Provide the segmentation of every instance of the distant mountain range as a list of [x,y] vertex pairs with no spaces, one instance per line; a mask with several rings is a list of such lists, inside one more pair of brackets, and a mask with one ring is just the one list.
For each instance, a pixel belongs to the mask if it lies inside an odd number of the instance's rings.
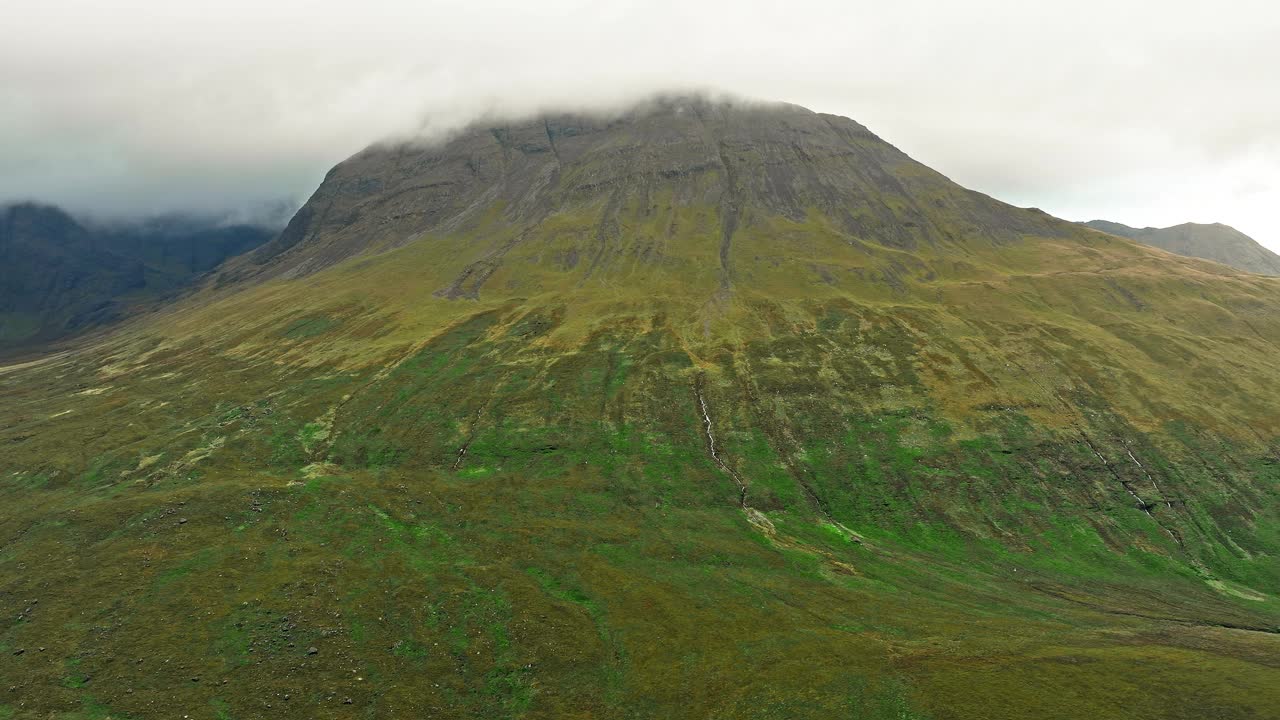
[[215,220],[183,215],[167,215],[136,222],[101,225],[80,222],[57,206],[20,202],[0,209],[0,313],[0,352],[57,339],[119,319],[129,311],[170,296],[229,257],[262,245],[275,234],[274,230],[242,224],[224,225]]
[[1227,225],[1187,223],[1165,228],[1135,228],[1119,223],[1103,220],[1094,220],[1082,224],[1088,227],[1115,235],[1129,238],[1177,254],[1210,260],[1253,273],[1275,276],[1280,276],[1280,256],[1264,247],[1250,237]]

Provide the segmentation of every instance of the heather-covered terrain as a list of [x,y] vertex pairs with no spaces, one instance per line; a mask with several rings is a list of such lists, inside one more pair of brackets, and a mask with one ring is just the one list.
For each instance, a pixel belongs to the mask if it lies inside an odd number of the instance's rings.
[[552,117],[469,130],[439,145],[375,147],[336,167],[280,238],[224,266],[204,290],[78,351],[0,369],[0,606],[0,717],[917,718],[1269,718],[1280,705],[1280,443],[1280,387],[1273,357],[1280,338],[1280,281],[1161,252],[962,189],[848,120],[797,108],[664,99],[615,118]]

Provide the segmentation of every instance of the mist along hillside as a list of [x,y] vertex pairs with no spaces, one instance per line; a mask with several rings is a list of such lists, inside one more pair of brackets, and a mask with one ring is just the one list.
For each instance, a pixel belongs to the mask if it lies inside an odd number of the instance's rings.
[[667,98],[612,118],[559,115],[475,127],[439,144],[373,147],[336,166],[280,237],[223,265],[204,289],[77,352],[0,370],[0,497],[3,709],[19,717],[862,718],[1268,718],[1280,707],[1280,511],[1279,280],[1166,253],[959,188],[851,120],[792,107]]

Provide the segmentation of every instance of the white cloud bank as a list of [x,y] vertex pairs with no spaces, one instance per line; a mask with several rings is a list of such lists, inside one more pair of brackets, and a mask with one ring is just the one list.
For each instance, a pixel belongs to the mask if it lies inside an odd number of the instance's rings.
[[6,9],[0,32],[0,199],[36,198],[102,214],[251,208],[287,195],[302,200],[336,161],[386,135],[457,125],[481,113],[605,105],[666,89],[715,89],[848,115],[957,181],[1017,204],[1037,206],[1070,219],[1101,217],[1137,225],[1167,225],[1189,220],[1229,223],[1280,251],[1280,5],[1260,0],[1075,0],[1071,2],[795,0],[785,3],[599,0],[358,2],[127,0],[44,0]]

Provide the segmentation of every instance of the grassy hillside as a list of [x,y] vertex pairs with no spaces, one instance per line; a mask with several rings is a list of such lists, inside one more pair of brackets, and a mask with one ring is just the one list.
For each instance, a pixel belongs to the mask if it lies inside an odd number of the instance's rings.
[[1280,705],[1280,539],[1275,344],[1280,338],[1280,281],[1168,255],[966,192],[849,122],[790,108],[737,108],[678,102],[617,119],[550,119],[464,134],[443,147],[377,149],[338,166],[281,239],[231,268],[201,293],[84,351],[0,370],[2,597],[10,620],[0,622],[0,717],[190,717],[1264,718]]

